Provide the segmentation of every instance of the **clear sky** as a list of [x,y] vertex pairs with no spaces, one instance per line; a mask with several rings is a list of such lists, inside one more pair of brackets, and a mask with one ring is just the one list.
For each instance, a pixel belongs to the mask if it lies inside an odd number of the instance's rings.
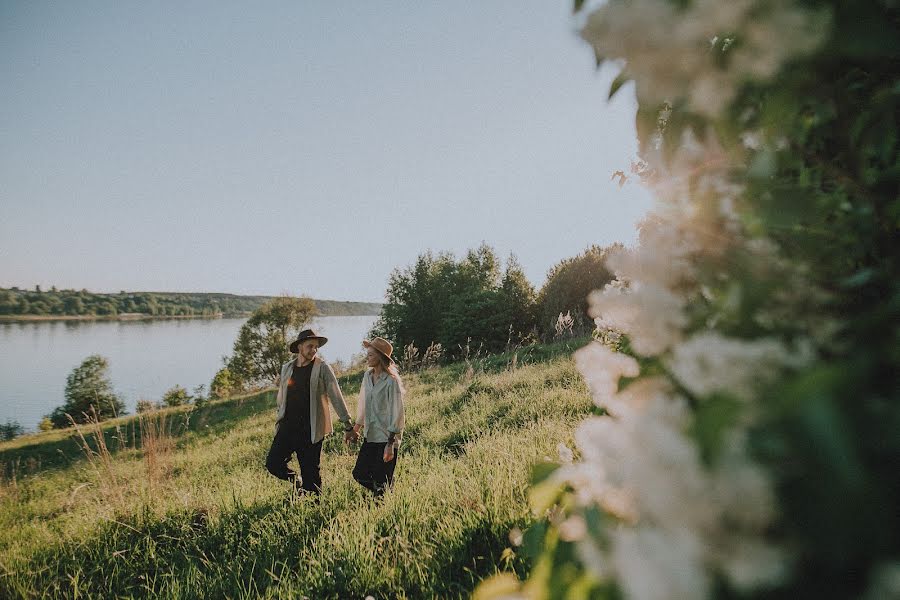
[[425,249],[463,252],[485,240],[503,256],[515,252],[532,282],[540,287],[551,265],[592,245],[635,240],[634,224],[649,205],[648,195],[636,185],[618,186],[609,179],[615,170],[627,170],[636,150],[633,91],[629,87],[607,104],[609,70],[596,71],[591,49],[576,36],[570,1],[412,2],[56,2],[0,0],[0,286],[86,288],[95,291],[143,290],[305,294],[321,298],[381,301],[392,268],[408,265]]

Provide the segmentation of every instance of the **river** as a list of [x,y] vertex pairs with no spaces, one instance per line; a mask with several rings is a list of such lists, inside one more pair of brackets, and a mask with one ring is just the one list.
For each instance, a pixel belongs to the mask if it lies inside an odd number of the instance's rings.
[[[28,430],[35,430],[43,416],[64,403],[66,376],[90,354],[100,354],[109,360],[111,378],[115,391],[122,395],[129,412],[133,413],[138,399],[158,401],[165,391],[178,384],[190,390],[202,384],[208,387],[213,376],[223,363],[223,356],[229,354],[240,327],[247,319],[239,318],[121,321],[41,321],[0,323],[0,422],[16,421]],[[361,344],[377,317],[373,316],[317,317],[312,325],[319,334],[330,338],[319,354],[328,362],[345,361],[363,351]]]

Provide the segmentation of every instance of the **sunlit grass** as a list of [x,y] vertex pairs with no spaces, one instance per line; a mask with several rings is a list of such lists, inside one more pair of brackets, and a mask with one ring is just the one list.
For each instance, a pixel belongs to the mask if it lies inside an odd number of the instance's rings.
[[[408,376],[407,433],[399,460],[394,491],[377,504],[350,477],[356,450],[344,447],[337,435],[327,439],[322,460],[324,489],[320,500],[291,499],[286,484],[269,476],[262,465],[273,433],[274,402],[271,391],[190,411],[182,409],[150,417],[121,421],[106,429],[109,462],[88,461],[67,432],[33,436],[31,442],[0,445],[0,459],[8,466],[0,490],[0,597],[313,597],[467,597],[478,581],[502,569],[525,575],[529,565],[523,557],[507,552],[509,530],[532,522],[525,498],[532,463],[555,453],[556,444],[569,438],[575,425],[591,409],[587,393],[567,354],[577,343],[532,349],[529,361],[503,356],[484,358],[477,367],[453,365]],[[355,399],[359,373],[341,380],[348,401]],[[40,456],[42,466],[22,466]]]

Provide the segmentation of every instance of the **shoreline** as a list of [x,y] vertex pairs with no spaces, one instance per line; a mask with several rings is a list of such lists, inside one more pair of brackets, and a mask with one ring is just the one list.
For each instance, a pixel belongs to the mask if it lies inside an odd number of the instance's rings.
[[[0,315],[0,323],[50,322],[67,321],[139,321],[187,319],[203,319],[207,320],[247,318],[253,313],[245,313],[220,314],[212,315],[149,315],[141,313],[128,313],[116,315]],[[320,314],[316,317],[355,317],[380,316],[376,314],[344,314],[336,315]]]
[[117,315],[0,315],[0,322],[33,322],[56,321],[126,321],[149,320],[194,319],[249,318],[250,313],[244,314],[191,315],[149,315],[141,313],[126,313]]

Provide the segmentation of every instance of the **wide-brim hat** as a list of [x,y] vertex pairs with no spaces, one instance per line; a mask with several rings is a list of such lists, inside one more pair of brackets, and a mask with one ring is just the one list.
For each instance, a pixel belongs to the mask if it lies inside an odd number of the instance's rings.
[[371,340],[363,340],[362,345],[367,348],[372,348],[388,359],[391,363],[395,362],[392,356],[393,348],[392,344],[382,337],[376,337]]
[[289,348],[291,353],[297,353],[299,344],[309,339],[318,339],[320,347],[323,346],[327,343],[328,339],[325,337],[317,335],[312,329],[306,329],[299,332],[297,339],[290,344]]

